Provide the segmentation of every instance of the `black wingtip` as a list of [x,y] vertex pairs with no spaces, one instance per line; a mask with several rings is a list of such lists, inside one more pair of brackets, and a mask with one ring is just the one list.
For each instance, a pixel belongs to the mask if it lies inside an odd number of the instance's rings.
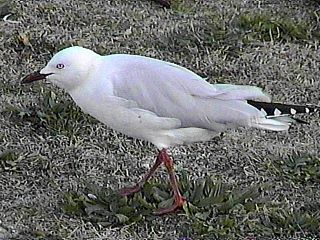
[[253,106],[261,111],[265,112],[267,116],[278,116],[287,115],[304,114],[302,113],[307,114],[319,111],[319,107],[304,105],[293,105],[289,104],[275,103],[259,102],[251,100],[248,100],[247,103]]
[[291,118],[294,120],[298,123],[303,124],[309,125],[310,123],[306,121],[296,118]]

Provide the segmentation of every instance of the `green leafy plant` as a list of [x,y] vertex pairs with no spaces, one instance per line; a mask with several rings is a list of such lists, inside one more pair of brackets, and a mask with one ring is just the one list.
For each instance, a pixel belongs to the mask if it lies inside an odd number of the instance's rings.
[[[212,176],[197,180],[190,180],[186,172],[182,171],[180,175],[181,189],[188,202],[181,211],[184,212],[189,221],[180,227],[186,236],[206,236],[210,238],[215,238],[235,236],[252,232],[265,236],[283,236],[301,231],[312,234],[317,233],[320,226],[320,210],[314,211],[313,208],[318,210],[318,206],[311,206],[307,209],[300,209],[294,210],[285,204],[280,205],[263,196],[270,187],[264,184],[254,185],[241,189],[229,184],[224,183]],[[121,197],[116,192],[109,188],[100,187],[90,184],[83,193],[76,192],[72,192],[65,194],[62,208],[66,213],[76,215],[81,215],[89,221],[104,226],[113,226],[126,225],[143,221],[147,221],[151,218],[155,218],[152,213],[157,208],[169,206],[173,201],[173,197],[169,185],[163,181],[151,181],[146,184],[141,192],[133,195],[132,197]]]
[[320,158],[316,156],[299,156],[295,155],[285,160],[278,161],[274,163],[275,168],[276,168],[281,175],[294,181],[295,182],[300,183],[311,182],[320,183]]
[[92,123],[96,120],[94,120],[85,114],[77,107],[71,101],[65,100],[59,100],[55,93],[52,91],[48,91],[44,93],[43,98],[40,102],[40,106],[34,107],[30,107],[26,109],[22,109],[8,106],[5,111],[14,119],[18,119],[20,123],[21,120],[32,123],[33,127],[38,129],[40,128],[44,128],[48,130],[53,134],[63,134],[69,136],[71,136],[80,131],[82,126],[86,123]]
[[16,151],[11,150],[7,150],[7,151],[0,152],[0,170],[2,169],[5,171],[14,171],[18,170],[19,167],[18,166],[20,160],[19,156]]
[[311,38],[311,33],[307,32],[307,28],[305,23],[300,23],[296,22],[291,19],[283,17],[282,18],[259,14],[241,14],[238,20],[238,25],[239,29],[243,31],[247,40],[253,39],[257,39],[263,41],[282,41],[303,40],[307,40]]

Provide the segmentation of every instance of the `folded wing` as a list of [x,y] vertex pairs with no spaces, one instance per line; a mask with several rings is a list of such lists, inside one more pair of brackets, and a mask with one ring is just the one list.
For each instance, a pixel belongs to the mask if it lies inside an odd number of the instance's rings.
[[115,96],[136,102],[138,108],[152,112],[161,117],[180,119],[182,127],[196,127],[208,129],[216,131],[222,131],[227,127],[232,127],[242,125],[249,126],[256,122],[257,119],[265,117],[265,114],[247,103],[246,100],[252,100],[270,102],[271,98],[256,87],[222,84],[216,84],[212,85],[196,74],[184,68],[177,65],[146,57],[127,55],[111,55],[108,60],[118,67],[112,75],[113,92]]

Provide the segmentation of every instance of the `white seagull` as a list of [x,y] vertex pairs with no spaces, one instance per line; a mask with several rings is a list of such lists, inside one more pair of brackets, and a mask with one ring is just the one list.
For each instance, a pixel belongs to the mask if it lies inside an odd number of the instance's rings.
[[218,134],[229,129],[240,127],[251,127],[275,131],[286,131],[293,122],[304,122],[291,116],[298,113],[310,113],[316,111],[317,107],[291,105],[276,103],[271,103],[271,98],[259,88],[252,86],[245,86],[225,84],[210,84],[198,75],[187,69],[175,64],[143,56],[123,54],[117,54],[102,56],[88,49],[77,46],[64,49],[56,54],[41,71],[30,74],[23,79],[21,83],[28,83],[39,80],[45,79],[68,92],[75,102],[82,110],[115,130],[132,137],[150,142],[156,146],[159,151],[154,165],[146,175],[135,186],[121,189],[119,193],[124,197],[138,192],[159,166],[163,163],[167,169],[174,195],[174,203],[170,208],[160,209],[155,213],[160,214],[172,212],[184,205],[186,200],[179,191],[177,179],[174,172],[173,161],[167,152],[168,147],[200,141],[208,141]]

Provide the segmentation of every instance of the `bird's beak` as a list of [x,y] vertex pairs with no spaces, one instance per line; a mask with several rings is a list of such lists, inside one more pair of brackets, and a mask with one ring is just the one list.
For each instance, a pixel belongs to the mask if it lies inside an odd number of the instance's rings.
[[43,74],[41,74],[40,71],[38,71],[33,73],[32,73],[23,78],[21,82],[23,84],[31,83],[32,82],[47,79],[45,78],[53,73]]

